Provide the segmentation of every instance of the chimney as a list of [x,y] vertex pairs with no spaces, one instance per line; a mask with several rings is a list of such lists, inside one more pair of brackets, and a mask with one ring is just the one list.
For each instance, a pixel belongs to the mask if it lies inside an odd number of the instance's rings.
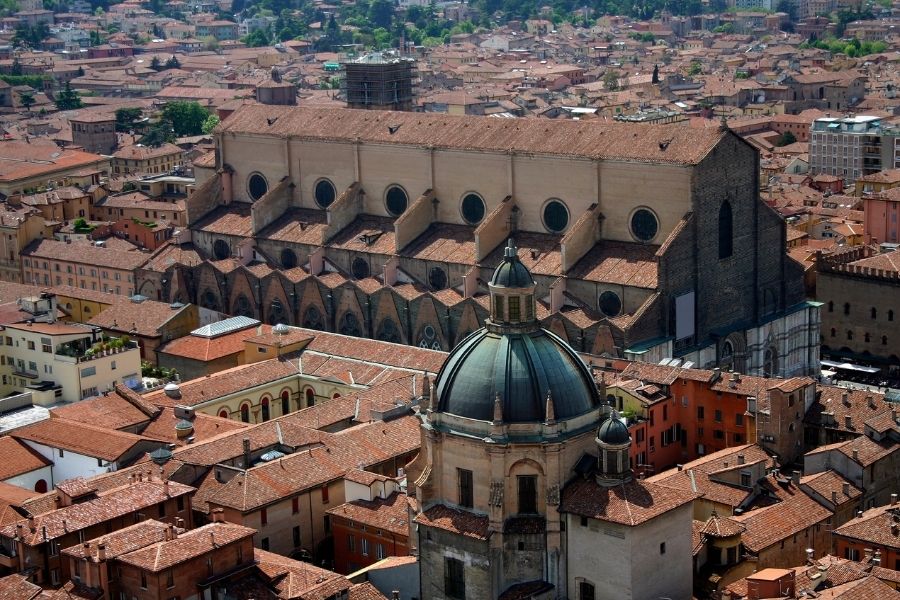
[[249,437],[243,437],[243,468],[246,469],[250,468],[251,450],[251,446]]
[[679,472],[683,470],[683,464],[677,464],[676,467],[677,467],[677,471],[679,471]]
[[17,539],[21,540],[24,539],[24,526],[21,524],[17,524],[16,529],[16,535]]
[[169,480],[167,479],[163,479],[163,489],[164,493],[168,498],[170,495],[170,491]]
[[185,522],[183,518],[179,517],[178,516],[175,520],[175,524],[177,528],[184,529],[184,524]]
[[742,454],[738,454],[737,457],[737,464],[740,465],[744,465],[745,463],[745,456]]
[[868,405],[870,409],[874,409],[876,408],[876,404],[873,396],[871,395],[867,395],[866,398],[867,405]]
[[880,549],[876,549],[872,561],[874,566],[880,566],[881,564],[881,559],[882,555]]
[[217,508],[212,511],[212,522],[217,523],[224,522],[224,510],[221,508]]
[[871,548],[864,548],[864,562],[870,562],[872,558],[873,554],[873,549]]
[[894,507],[897,503],[898,498],[898,494],[893,492],[890,496],[890,504]]
[[393,590],[392,593],[392,600],[400,600],[400,592],[397,590]]
[[807,564],[813,564],[814,554],[814,549],[810,548],[806,549]]
[[797,470],[793,470],[791,475],[791,479],[794,486],[799,486],[801,473]]
[[106,561],[106,543],[102,541],[97,544],[97,555],[98,561]]
[[850,415],[845,415],[845,426],[848,430],[852,428],[852,416]]
[[849,497],[850,489],[850,484],[846,482],[842,484],[842,491],[845,496]]
[[831,500],[833,505],[837,505],[838,503],[838,493],[836,490],[832,490],[831,495]]
[[858,454],[858,450],[854,449],[853,451],[852,449],[852,458],[854,462],[858,462],[858,458],[859,458]]
[[851,403],[849,398],[849,394],[847,391],[843,391],[841,395],[841,399],[842,403],[846,406],[851,406]]
[[36,529],[35,524],[35,520],[33,515],[29,515],[28,518],[28,526],[31,532],[34,532]]

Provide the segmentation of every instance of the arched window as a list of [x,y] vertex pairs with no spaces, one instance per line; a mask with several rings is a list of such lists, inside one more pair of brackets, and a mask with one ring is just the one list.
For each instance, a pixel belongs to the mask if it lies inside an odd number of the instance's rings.
[[270,403],[269,398],[265,397],[261,400],[262,419],[264,423],[270,419]]
[[363,336],[362,335],[358,318],[351,312],[347,312],[342,316],[339,327],[339,332],[344,335],[359,337]]
[[725,200],[720,208],[718,220],[719,246],[719,259],[731,257],[733,253],[733,219],[732,208],[729,201]]
[[250,423],[250,409],[249,404],[241,404],[240,411],[241,417],[241,421],[245,423]]
[[578,585],[578,596],[577,600],[595,600],[595,586],[587,581],[580,581]]
[[324,330],[321,313],[316,306],[309,306],[304,314],[303,321],[303,327],[316,330]]
[[833,312],[834,310],[834,303],[833,301],[829,301],[828,304],[828,312]]
[[845,315],[849,315],[850,313],[850,305],[849,303],[845,303],[844,306],[844,313]]
[[305,392],[306,404],[307,408],[315,405],[315,391],[311,388],[307,388]]
[[778,370],[778,357],[777,352],[774,347],[770,347],[765,350],[764,358],[763,373],[765,377],[771,377],[777,374]]
[[229,413],[227,409],[221,409],[217,415],[221,418],[229,418]]
[[894,319],[894,311],[892,310],[888,310],[888,321],[893,321]]
[[217,295],[210,289],[206,289],[203,293],[201,297],[201,305],[205,308],[212,310],[219,311],[219,303]]
[[438,350],[442,350],[441,346],[436,337],[436,329],[430,324],[426,324],[423,328],[418,341],[417,345],[422,348]]
[[380,326],[376,337],[378,340],[395,343],[400,343],[401,341],[400,333],[395,322],[391,319],[388,318],[383,320]]
[[332,399],[337,399],[341,397],[341,395],[339,392],[336,392],[332,395]]
[[871,317],[872,319],[876,319],[877,317],[877,311],[876,307],[872,307],[871,310]]
[[281,323],[287,324],[288,320],[288,316],[285,310],[284,305],[279,298],[274,298],[271,304],[269,314],[269,324],[274,325]]
[[887,345],[887,340],[888,340],[887,336],[882,336],[881,341],[882,345]]
[[34,486],[34,491],[38,493],[46,493],[48,490],[48,485],[45,479],[39,479]]
[[282,415],[288,414],[290,411],[290,392],[286,390],[281,393],[281,409]]
[[233,314],[237,316],[243,316],[252,317],[252,310],[250,302],[246,295],[242,294],[239,294],[235,301],[233,309]]

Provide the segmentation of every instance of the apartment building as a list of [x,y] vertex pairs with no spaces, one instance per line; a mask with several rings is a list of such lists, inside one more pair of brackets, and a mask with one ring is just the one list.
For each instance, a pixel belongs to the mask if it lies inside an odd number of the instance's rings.
[[93,291],[100,291],[129,296],[135,295],[134,271],[150,259],[150,255],[129,242],[120,238],[112,237],[105,240],[63,241],[44,239],[34,241],[23,250],[22,270],[25,283],[47,286],[54,285],[65,285]]
[[169,173],[177,167],[183,166],[183,150],[174,144],[167,143],[157,147],[136,144],[119,149],[112,156],[112,167],[113,173],[126,175],[131,174],[154,174]]
[[[35,404],[50,404],[62,401],[74,402],[112,388],[117,382],[137,386],[140,376],[140,353],[135,343],[123,339],[103,341],[98,328],[77,324],[54,322],[29,322],[8,322],[2,324],[0,351],[0,368],[3,396],[29,392]],[[23,309],[32,314],[49,314],[51,319],[56,310],[55,297],[21,299]]]
[[846,181],[854,181],[861,177],[881,171],[883,167],[882,154],[882,123],[880,117],[860,115],[852,117],[839,118],[835,117],[823,117],[813,121],[810,145],[810,171],[812,175],[827,174],[841,177]]

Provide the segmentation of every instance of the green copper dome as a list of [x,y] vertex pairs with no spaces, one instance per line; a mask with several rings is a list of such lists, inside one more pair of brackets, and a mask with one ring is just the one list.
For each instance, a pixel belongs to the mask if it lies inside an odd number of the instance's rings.
[[599,406],[599,397],[592,377],[586,365],[565,341],[541,327],[535,316],[535,297],[536,284],[529,271],[519,260],[513,240],[509,240],[502,263],[497,267],[489,284],[491,295],[491,316],[485,327],[465,338],[451,353],[437,377],[436,388],[437,410],[444,413],[481,421],[513,423],[539,423],[564,420],[584,414]]

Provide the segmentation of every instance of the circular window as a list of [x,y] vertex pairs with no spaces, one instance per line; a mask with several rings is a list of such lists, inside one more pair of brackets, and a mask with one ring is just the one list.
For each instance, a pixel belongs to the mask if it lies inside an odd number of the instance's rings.
[[654,239],[658,232],[658,221],[656,216],[651,210],[644,208],[638,208],[632,215],[630,223],[632,235],[639,241],[648,242]]
[[369,277],[370,273],[370,269],[369,264],[362,258],[358,257],[353,260],[351,268],[354,278],[359,279],[363,279]]
[[621,312],[621,301],[617,294],[611,291],[604,291],[599,298],[598,304],[599,308],[603,314],[609,317],[613,317],[617,315]]
[[485,213],[485,207],[483,199],[476,194],[470,193],[463,198],[461,209],[462,215],[465,221],[473,225],[480,223],[484,217]]
[[400,187],[395,185],[389,188],[387,192],[385,201],[388,212],[393,216],[399,216],[406,210],[408,203],[408,198],[406,192]]
[[447,276],[445,271],[439,267],[433,267],[429,273],[429,284],[434,291],[445,289],[447,286]]
[[280,255],[282,267],[285,269],[291,269],[297,266],[297,257],[294,251],[288,248],[282,250]]
[[428,324],[424,327],[423,332],[425,337],[428,338],[433,338],[437,335],[432,325]]
[[213,252],[216,259],[221,260],[228,258],[231,256],[230,246],[225,240],[219,239],[214,242],[213,248]]
[[550,200],[545,206],[543,212],[543,219],[545,227],[550,231],[556,233],[562,232],[568,226],[569,212],[565,205],[560,200]]
[[268,185],[264,176],[259,173],[252,173],[248,179],[248,193],[253,200],[258,200],[268,192]]
[[322,179],[316,184],[314,194],[316,203],[322,208],[326,208],[332,204],[336,196],[335,186],[328,179]]

